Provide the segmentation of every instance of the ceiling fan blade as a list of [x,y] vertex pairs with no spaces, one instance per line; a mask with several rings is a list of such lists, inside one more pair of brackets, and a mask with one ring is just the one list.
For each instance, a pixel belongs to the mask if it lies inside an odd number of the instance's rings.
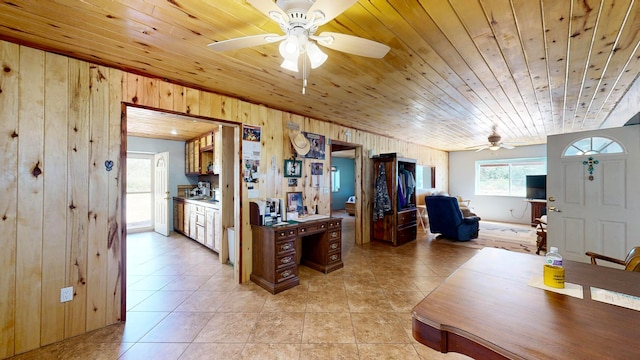
[[[317,37],[321,38],[317,40],[318,44],[331,49],[340,51],[356,55],[374,58],[381,58],[385,56],[391,48],[384,44],[363,38],[355,36],[340,33],[328,32],[323,32]],[[333,42],[328,42],[320,39],[324,37],[329,37],[333,38]]]
[[281,14],[284,19],[288,19],[288,16],[283,12],[281,8],[277,6],[273,0],[247,0],[248,3],[268,17],[273,18],[270,14],[272,12],[276,12]]
[[273,41],[266,40],[271,37],[276,38],[280,36],[276,34],[262,34],[258,35],[255,35],[238,38],[230,39],[212,43],[207,46],[214,51],[224,51],[256,46],[272,42]]
[[479,152],[481,151],[489,148],[488,146],[485,146],[481,147],[474,152]]
[[316,0],[308,11],[308,15],[312,14],[315,11],[319,10],[324,14],[325,18],[321,21],[316,23],[318,26],[326,23],[330,21],[339,15],[347,9],[355,4],[358,0],[343,0],[339,1],[333,0]]
[[500,143],[500,147],[507,149],[513,149],[516,147],[506,144],[502,143],[501,145]]

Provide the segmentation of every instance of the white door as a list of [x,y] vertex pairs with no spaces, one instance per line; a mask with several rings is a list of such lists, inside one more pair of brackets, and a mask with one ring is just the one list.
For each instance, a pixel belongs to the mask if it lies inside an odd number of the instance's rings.
[[[564,257],[571,260],[587,262],[586,251],[592,251],[614,257],[623,259],[630,248],[640,244],[640,220],[640,194],[638,190],[640,175],[640,126],[630,126],[623,128],[618,128],[559,135],[549,136],[547,146],[548,166],[547,184],[548,246],[556,246]],[[588,153],[584,155],[566,156],[565,151],[578,140],[603,136],[621,145],[622,153]]]
[[169,173],[168,168],[169,152],[164,152],[162,153],[155,154],[154,159],[155,178],[154,185],[154,230],[160,234],[167,236],[169,235],[169,202],[170,198],[169,185]]

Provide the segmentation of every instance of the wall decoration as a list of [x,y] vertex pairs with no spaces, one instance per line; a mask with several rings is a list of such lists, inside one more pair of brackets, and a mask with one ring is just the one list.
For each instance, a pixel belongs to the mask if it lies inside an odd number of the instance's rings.
[[599,163],[599,161],[594,159],[593,157],[589,157],[588,160],[584,161],[583,160],[583,165],[587,165],[587,170],[589,173],[589,177],[587,178],[591,181],[595,180],[594,179],[593,175],[594,169],[594,165],[600,164]]
[[310,148],[309,152],[304,155],[304,158],[323,160],[325,159],[325,136],[306,132],[302,132],[308,140],[310,144]]
[[303,201],[302,192],[287,192],[287,212],[294,212],[301,216],[304,215],[304,208]]
[[311,173],[312,187],[313,187],[317,188],[322,186],[323,172],[323,164],[314,162],[315,163],[311,163]]
[[288,181],[288,186],[293,187],[294,187],[298,186],[298,182],[297,178],[289,178]]
[[261,153],[261,126],[243,125],[242,130],[242,140],[243,174],[243,178],[245,182],[255,183],[258,182],[259,174],[259,169]]
[[302,176],[302,161],[300,160],[285,160],[284,163],[284,177],[288,177],[299,178]]

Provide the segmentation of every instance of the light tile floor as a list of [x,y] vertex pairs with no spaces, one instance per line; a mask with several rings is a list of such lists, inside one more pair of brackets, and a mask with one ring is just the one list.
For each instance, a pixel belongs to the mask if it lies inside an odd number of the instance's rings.
[[127,321],[82,335],[17,356],[12,359],[338,359],[467,359],[462,354],[441,354],[415,341],[411,333],[411,309],[453,271],[476,253],[475,249],[432,242],[429,235],[419,230],[418,240],[398,247],[376,242],[359,247],[354,244],[354,217],[343,215],[343,254],[344,268],[329,274],[323,274],[303,266],[299,268],[300,285],[276,295],[271,294],[249,281],[239,285],[233,282],[232,266],[219,264],[217,255],[199,244],[180,235],[165,237],[152,233],[131,234],[127,239]]

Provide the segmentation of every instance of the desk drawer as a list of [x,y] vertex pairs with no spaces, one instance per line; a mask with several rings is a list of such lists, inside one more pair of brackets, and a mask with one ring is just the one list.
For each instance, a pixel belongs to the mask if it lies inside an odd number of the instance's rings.
[[318,223],[300,226],[298,231],[300,235],[302,235],[308,233],[312,233],[325,230],[327,227],[327,223],[325,222],[321,222],[323,223]]
[[279,268],[278,269],[290,266],[291,264],[295,264],[296,259],[295,258],[295,252],[291,252],[291,253],[276,257],[276,268]]
[[398,227],[399,227],[406,224],[415,223],[417,219],[417,213],[416,209],[415,209],[407,211],[399,212],[397,216],[398,221],[397,223]]
[[328,246],[328,252],[330,253],[336,251],[340,251],[341,249],[341,242],[339,239],[338,241],[330,242]]
[[333,231],[329,231],[327,235],[328,237],[328,241],[334,241],[340,239],[341,239],[341,230],[331,230]]
[[329,221],[328,222],[328,228],[331,229],[336,228],[341,229],[342,221],[341,219],[333,219]]
[[277,284],[278,283],[289,279],[293,277],[297,276],[297,267],[294,262],[292,266],[280,269],[277,270],[275,276]]
[[289,229],[277,230],[275,232],[276,238],[277,240],[284,239],[290,237],[296,236],[297,234],[297,229],[295,228],[291,229]]
[[341,251],[336,251],[338,252],[330,253],[328,255],[328,264],[336,263],[341,261]]
[[278,256],[283,255],[290,252],[295,251],[295,239],[289,239],[289,240],[278,242],[276,245],[276,255]]

